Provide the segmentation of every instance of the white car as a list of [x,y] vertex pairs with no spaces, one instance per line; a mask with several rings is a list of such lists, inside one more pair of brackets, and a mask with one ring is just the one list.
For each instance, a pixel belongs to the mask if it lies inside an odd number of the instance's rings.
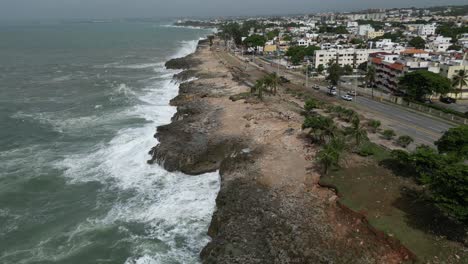
[[348,91],[347,94],[351,96],[357,96],[357,93],[354,91]]
[[347,94],[340,97],[343,98],[341,99],[348,101],[352,101],[353,99],[353,97]]
[[336,90],[329,90],[328,93],[328,95],[333,96],[337,95],[337,94]]

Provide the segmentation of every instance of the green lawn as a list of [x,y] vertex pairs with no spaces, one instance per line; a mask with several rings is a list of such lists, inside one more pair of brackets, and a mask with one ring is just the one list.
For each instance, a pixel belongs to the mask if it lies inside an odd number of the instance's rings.
[[345,168],[333,171],[328,176],[322,177],[321,183],[337,186],[341,202],[350,208],[365,214],[373,226],[398,239],[417,256],[419,263],[468,263],[468,252],[463,252],[463,247],[461,243],[455,242],[463,233],[463,227],[456,225],[440,215],[429,203],[421,198],[421,191],[419,186],[411,181],[413,180],[394,175],[390,170],[379,165],[375,159],[383,160],[388,156],[388,152],[375,145],[369,147],[376,150],[376,159],[372,158],[370,163],[359,167]]

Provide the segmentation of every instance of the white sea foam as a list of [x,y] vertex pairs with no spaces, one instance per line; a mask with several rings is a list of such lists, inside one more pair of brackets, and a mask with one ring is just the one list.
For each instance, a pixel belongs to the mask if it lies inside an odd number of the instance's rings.
[[[63,160],[56,164],[58,168],[63,169],[71,184],[94,181],[101,182],[105,190],[123,194],[121,199],[113,205],[105,217],[90,220],[77,227],[77,229],[69,234],[70,241],[82,233],[108,226],[122,225],[120,223],[137,223],[146,226],[144,234],[135,234],[121,226],[121,230],[128,233],[128,240],[134,244],[133,255],[127,259],[126,264],[141,264],[174,262],[183,263],[198,263],[198,252],[210,240],[206,233],[215,205],[215,198],[219,189],[219,173],[211,173],[195,177],[177,173],[169,173],[159,166],[146,164],[146,160],[150,158],[147,151],[157,143],[153,136],[156,126],[168,123],[177,109],[169,105],[169,100],[178,94],[178,84],[170,78],[176,71],[167,71],[165,78],[157,79],[137,96],[142,103],[129,109],[121,114],[141,117],[149,121],[145,126],[121,129],[111,141],[98,146],[88,152],[69,155]],[[182,42],[182,48],[172,57],[186,56],[195,50],[197,41]],[[127,92],[127,86],[118,86],[118,91]],[[160,243],[165,244],[162,249]]]

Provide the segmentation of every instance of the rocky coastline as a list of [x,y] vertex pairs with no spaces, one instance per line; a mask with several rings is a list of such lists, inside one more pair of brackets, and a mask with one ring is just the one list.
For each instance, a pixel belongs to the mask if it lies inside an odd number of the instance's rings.
[[181,82],[179,94],[170,103],[178,109],[170,124],[158,127],[155,136],[160,143],[149,151],[151,158],[147,163],[158,163],[169,171],[181,171],[191,176],[219,170],[222,185],[216,201],[217,208],[212,218],[208,233],[213,240],[200,253],[202,263],[400,263],[406,253],[396,250],[373,234],[360,219],[349,214],[337,206],[335,192],[318,186],[318,175],[309,161],[315,152],[304,146],[304,140],[301,136],[301,110],[293,101],[284,96],[271,97],[263,101],[230,100],[234,95],[247,92],[249,88],[240,81],[242,77],[239,69],[230,66],[211,50],[207,41],[200,41],[196,52],[184,58],[172,60],[165,64],[167,68],[185,70],[173,77]]

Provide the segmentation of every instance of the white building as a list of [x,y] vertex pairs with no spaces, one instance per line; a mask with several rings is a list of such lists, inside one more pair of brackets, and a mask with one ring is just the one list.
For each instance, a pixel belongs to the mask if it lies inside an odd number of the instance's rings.
[[313,65],[316,69],[321,63],[325,68],[331,63],[337,63],[341,66],[349,65],[355,67],[356,67],[363,63],[367,61],[370,53],[380,52],[383,50],[369,49],[360,49],[349,48],[345,49],[339,49],[319,50],[315,52],[313,59]]
[[458,44],[465,48],[468,48],[468,33],[464,33],[460,35],[458,40]]
[[358,26],[358,30],[357,34],[361,36],[367,36],[369,32],[373,32],[375,31],[373,27],[369,24],[365,24],[367,25],[360,25]]
[[347,24],[347,28],[354,27],[358,27],[358,25],[359,27],[358,22],[354,21],[348,21]]
[[436,27],[436,25],[434,24],[422,24],[417,26],[417,34],[421,36],[424,36],[435,35]]

